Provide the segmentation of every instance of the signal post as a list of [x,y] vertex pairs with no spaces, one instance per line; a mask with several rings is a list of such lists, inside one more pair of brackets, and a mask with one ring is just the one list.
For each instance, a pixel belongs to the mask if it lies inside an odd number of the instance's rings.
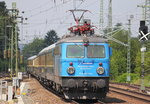
[[140,21],[139,36],[139,40],[141,43],[141,85],[140,89],[141,91],[145,91],[144,80],[145,69],[144,66],[144,60],[146,48],[144,44],[144,43],[150,39],[150,31],[148,34],[148,26],[145,25],[145,21]]

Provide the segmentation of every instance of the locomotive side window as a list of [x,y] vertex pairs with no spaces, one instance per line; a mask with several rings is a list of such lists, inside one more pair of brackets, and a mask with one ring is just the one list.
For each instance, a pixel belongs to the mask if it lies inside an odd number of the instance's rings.
[[105,49],[103,45],[92,45],[88,46],[87,56],[90,58],[104,58],[105,56]]
[[83,58],[84,56],[84,46],[80,45],[70,45],[68,46],[67,47],[67,58]]

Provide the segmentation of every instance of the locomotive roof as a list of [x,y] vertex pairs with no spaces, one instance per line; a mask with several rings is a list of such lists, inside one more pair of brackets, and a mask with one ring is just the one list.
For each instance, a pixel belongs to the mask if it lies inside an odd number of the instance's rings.
[[30,57],[26,60],[32,60],[36,58],[38,56],[35,55]]
[[73,36],[69,35],[65,35],[64,37],[57,42],[57,44],[65,42],[83,42],[84,39],[87,38],[89,42],[96,42],[107,43],[108,41],[109,40],[101,36],[96,35],[90,36],[85,36],[87,37],[83,36],[79,36],[77,35]]

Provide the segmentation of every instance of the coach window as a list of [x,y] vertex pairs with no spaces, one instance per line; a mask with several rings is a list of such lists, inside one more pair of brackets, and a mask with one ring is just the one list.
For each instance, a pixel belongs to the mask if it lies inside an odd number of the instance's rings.
[[54,50],[54,55],[60,55],[60,47],[58,45]]
[[80,45],[70,45],[68,46],[67,47],[67,58],[83,58],[84,56],[84,46]]
[[88,49],[87,54],[88,58],[104,58],[105,56],[105,49],[103,45],[91,45],[87,47],[89,48]]
[[53,57],[52,52],[49,52],[47,56],[47,66],[52,65],[54,64],[54,60]]

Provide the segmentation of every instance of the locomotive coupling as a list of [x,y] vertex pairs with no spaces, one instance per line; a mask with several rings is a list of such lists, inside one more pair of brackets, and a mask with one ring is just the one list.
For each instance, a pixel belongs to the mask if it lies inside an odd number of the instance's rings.
[[86,80],[84,81],[83,82],[83,86],[86,87],[87,87],[89,82]]

